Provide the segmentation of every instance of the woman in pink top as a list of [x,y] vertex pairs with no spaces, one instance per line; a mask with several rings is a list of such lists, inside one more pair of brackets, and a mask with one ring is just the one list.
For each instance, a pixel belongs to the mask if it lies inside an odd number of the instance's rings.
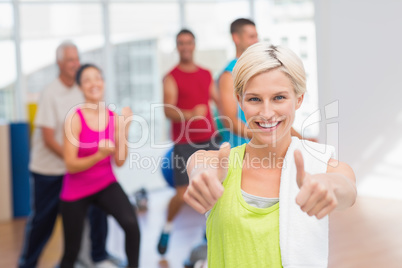
[[80,67],[75,80],[83,92],[85,99],[84,105],[77,109],[66,121],[65,127],[64,158],[68,172],[64,177],[61,195],[61,211],[63,219],[64,233],[64,253],[60,267],[65,268],[73,267],[79,251],[85,215],[90,205],[95,204],[109,214],[114,216],[123,229],[126,235],[125,246],[129,267],[138,267],[140,233],[136,216],[132,207],[125,193],[117,181],[112,169],[111,160],[118,166],[123,166],[127,156],[127,146],[125,142],[128,132],[129,125],[124,123],[124,120],[133,114],[129,107],[123,108],[123,116],[119,116],[106,108],[103,102],[104,90],[104,82],[100,69],[93,65],[88,64]]

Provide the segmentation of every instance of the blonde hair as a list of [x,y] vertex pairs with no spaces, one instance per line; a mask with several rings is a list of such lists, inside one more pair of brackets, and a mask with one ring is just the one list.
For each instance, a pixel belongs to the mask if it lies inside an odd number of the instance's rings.
[[295,93],[298,98],[306,92],[306,76],[302,61],[294,52],[287,48],[282,46],[274,46],[263,42],[259,42],[249,47],[241,56],[238,60],[233,70],[234,84],[235,94],[241,97],[243,96],[246,84],[253,77],[257,75],[271,70],[278,69],[287,75],[293,84]]

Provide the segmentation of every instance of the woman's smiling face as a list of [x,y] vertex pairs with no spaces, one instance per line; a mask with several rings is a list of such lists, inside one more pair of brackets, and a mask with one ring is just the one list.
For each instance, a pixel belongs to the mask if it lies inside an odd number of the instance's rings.
[[80,87],[83,92],[85,98],[90,101],[95,101],[95,102],[103,100],[104,94],[104,83],[101,72],[96,68],[94,67],[87,67],[82,73],[80,81],[81,82]]
[[244,89],[244,93],[242,97],[238,96],[239,103],[245,115],[249,127],[253,132],[253,143],[261,145],[264,144],[273,144],[286,136],[290,136],[290,130],[295,117],[295,111],[301,106],[304,95],[297,97],[292,83],[290,79],[284,72],[279,69],[274,69],[269,71],[259,74],[249,79]]

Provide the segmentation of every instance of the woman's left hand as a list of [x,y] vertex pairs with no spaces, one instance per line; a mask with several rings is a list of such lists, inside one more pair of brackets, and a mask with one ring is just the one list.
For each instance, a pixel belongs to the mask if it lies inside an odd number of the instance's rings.
[[130,107],[128,106],[124,107],[122,109],[122,117],[123,115],[125,120],[131,116],[133,115],[133,113]]
[[296,150],[294,153],[294,157],[297,170],[297,174],[296,178],[300,191],[296,198],[296,203],[300,206],[302,211],[306,212],[310,216],[316,216],[317,219],[320,219],[326,216],[336,208],[338,204],[338,201],[334,190],[327,175],[328,174],[316,174],[312,175],[304,171],[304,161],[302,155],[300,151]]
[[121,120],[119,121],[124,123],[122,124],[120,124],[120,128],[126,129],[126,128],[130,126],[132,120],[133,119],[129,118],[133,116],[133,113],[130,107],[128,106],[122,108],[122,114],[123,120]]

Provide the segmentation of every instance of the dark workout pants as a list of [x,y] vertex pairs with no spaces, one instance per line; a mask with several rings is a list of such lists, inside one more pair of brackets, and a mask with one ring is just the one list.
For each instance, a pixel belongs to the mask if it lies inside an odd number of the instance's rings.
[[[31,212],[26,224],[24,240],[24,244],[18,265],[19,268],[35,268],[39,258],[44,248],[52,233],[59,210],[60,201],[59,197],[62,185],[63,175],[44,175],[32,172],[31,175]],[[91,250],[93,261],[97,262],[107,259],[108,255],[106,251],[107,223],[106,214],[97,207],[91,206],[88,216],[90,223],[90,229],[92,244],[92,250]]]
[[94,204],[115,218],[125,232],[125,248],[129,267],[138,267],[139,252],[140,234],[137,219],[133,207],[129,201],[127,196],[118,183],[113,183],[104,189],[90,196],[71,202],[61,201],[61,211],[63,219],[64,239],[64,253],[60,268],[73,268],[76,259],[78,255],[82,235],[85,216],[90,205]]

